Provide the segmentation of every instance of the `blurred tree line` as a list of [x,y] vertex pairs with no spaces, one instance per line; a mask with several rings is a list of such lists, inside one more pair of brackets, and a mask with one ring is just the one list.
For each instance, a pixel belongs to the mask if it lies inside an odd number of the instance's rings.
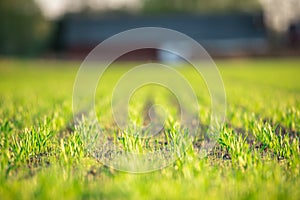
[[151,13],[159,13],[163,12],[176,13],[183,13],[181,12],[190,13],[196,13],[223,12],[246,11],[255,11],[261,8],[258,0],[249,0],[245,1],[241,0],[143,0],[143,5],[142,7],[144,12]]
[[[51,45],[51,35],[56,32],[54,31],[56,25],[54,21],[46,20],[40,8],[34,0],[0,0],[0,55],[34,56],[38,55]],[[159,13],[183,13],[210,12],[232,10],[243,10],[252,9],[257,7],[257,0],[242,1],[238,0],[157,0],[139,0],[138,2],[140,6],[138,6],[138,13],[158,14]],[[74,5],[66,8],[66,12],[74,12],[74,6],[81,7],[75,11],[78,12],[85,12],[87,7],[92,11],[97,13],[102,12],[107,12],[107,10],[102,10],[94,5],[101,3],[101,0],[64,0],[68,1],[69,5]],[[134,11],[126,8],[125,11],[129,12]],[[109,2],[104,0],[102,4],[108,3]],[[125,10],[121,6],[120,10]]]
[[50,25],[44,18],[38,6],[31,0],[0,0],[0,54],[5,55],[16,55],[33,56],[39,54],[46,46],[47,38],[50,34]]
[[[41,54],[45,49],[51,45],[51,38],[55,31],[56,22],[45,18],[40,7],[36,4],[35,0],[0,0],[0,55],[14,55],[35,56]],[[241,0],[136,0],[138,6],[134,6],[134,8],[130,9],[131,4],[118,8],[122,12],[129,12],[153,14],[188,13],[213,13],[242,11],[251,12],[263,11],[270,29],[278,32],[282,32],[286,30],[291,20],[289,19],[296,19],[300,14],[296,15],[296,13],[300,13],[300,0],[249,0],[245,1]],[[105,6],[105,4],[109,4],[108,0],[61,0],[69,3],[65,9],[65,13],[72,12],[80,12],[84,13],[88,12],[99,13],[111,12],[109,5]]]

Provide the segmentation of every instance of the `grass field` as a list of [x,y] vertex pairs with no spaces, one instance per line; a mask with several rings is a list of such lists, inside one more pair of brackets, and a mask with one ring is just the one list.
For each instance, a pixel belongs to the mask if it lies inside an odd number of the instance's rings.
[[[56,61],[6,60],[0,62],[0,199],[173,199],[300,199],[300,193],[300,134],[300,59],[258,59],[256,60],[221,60],[216,62],[223,78],[227,99],[226,121],[219,131],[220,135],[214,148],[204,158],[200,158],[197,151],[197,138],[183,151],[179,151],[179,158],[168,167],[150,173],[132,174],[118,171],[102,164],[89,153],[82,138],[82,131],[89,128],[84,125],[73,125],[72,100],[73,85],[80,63]],[[102,89],[97,90],[99,122],[105,131],[114,133],[114,141],[130,152],[143,147],[143,140],[136,141],[133,135],[125,136],[114,126],[109,108],[108,92],[120,76],[130,68],[129,64],[118,64],[109,69],[104,78],[105,84]],[[204,125],[208,123],[210,103],[208,94],[204,92],[205,86],[196,84],[198,79],[187,66],[178,69],[188,77],[194,89],[201,88],[197,94],[200,103],[203,107],[200,118]],[[131,102],[132,123],[139,125],[143,124],[142,111],[146,108],[144,104],[149,94],[161,89],[145,88]],[[170,117],[176,112],[170,103],[170,95],[163,91],[156,100],[171,107]],[[165,134],[180,134],[175,122],[169,124]]]

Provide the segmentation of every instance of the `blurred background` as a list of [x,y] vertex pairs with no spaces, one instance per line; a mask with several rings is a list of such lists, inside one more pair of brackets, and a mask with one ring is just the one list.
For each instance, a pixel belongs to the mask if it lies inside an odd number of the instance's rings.
[[[250,0],[244,1],[236,0],[114,0],[0,0],[0,57],[33,57],[55,59],[83,59],[89,51],[102,41],[111,36],[127,29],[148,26],[170,28],[186,34],[200,43],[214,57],[240,57],[285,56],[300,56],[300,0]],[[171,55],[165,54],[154,49],[144,49],[135,52],[131,52],[121,58],[125,60],[155,60],[174,59]],[[185,49],[187,53],[191,53],[190,57],[198,57],[181,41],[168,41],[160,45],[167,45]],[[110,49],[121,47],[125,44],[118,44]]]

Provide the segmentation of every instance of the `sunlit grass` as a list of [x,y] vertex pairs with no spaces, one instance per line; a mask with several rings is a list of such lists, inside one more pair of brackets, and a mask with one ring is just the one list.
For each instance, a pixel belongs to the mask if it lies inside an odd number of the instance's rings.
[[[176,121],[177,107],[174,97],[162,88],[146,87],[138,90],[130,103],[131,125],[125,130],[119,130],[113,122],[110,110],[110,100],[109,93],[120,76],[130,68],[131,64],[119,64],[109,69],[102,81],[109,84],[99,86],[97,93],[97,103],[96,110],[101,128],[111,134],[111,138],[105,138],[112,141],[125,151],[140,152],[151,152],[163,147],[174,149],[179,158],[167,167],[154,172],[136,175],[117,171],[102,164],[87,147],[83,135],[94,130],[87,118],[77,123],[73,123],[72,102],[73,83],[80,63],[45,61],[18,61],[8,60],[0,61],[0,199],[32,198],[49,199],[99,198],[110,199],[183,199],[208,199],[212,198],[227,199],[298,199],[300,195],[299,189],[300,181],[299,173],[300,161],[299,141],[300,125],[300,60],[292,59],[270,59],[268,60],[235,60],[217,61],[223,79],[227,97],[227,108],[226,121],[219,131],[220,135],[214,148],[203,159],[198,152],[204,138],[195,137],[189,146],[182,142],[180,124]],[[147,107],[150,92],[154,97],[151,101],[169,106],[168,122],[161,136],[150,140],[139,137],[141,126],[147,122],[144,111]],[[210,100],[204,84],[196,85],[201,79],[194,74],[192,69],[185,67],[178,69],[190,80],[202,108],[199,114],[204,130],[209,121]],[[160,93],[154,96],[153,91]]]

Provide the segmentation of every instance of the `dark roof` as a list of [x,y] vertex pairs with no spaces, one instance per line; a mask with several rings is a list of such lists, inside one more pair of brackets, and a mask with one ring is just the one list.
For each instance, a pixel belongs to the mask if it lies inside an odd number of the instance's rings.
[[74,15],[66,16],[61,23],[63,29],[60,33],[62,38],[60,40],[63,46],[76,45],[94,45],[117,33],[133,28],[144,27],[163,27],[179,31],[186,34],[194,39],[198,41],[209,40],[234,39],[257,38],[266,38],[266,32],[263,25],[261,15],[239,14],[221,14],[219,15],[186,15],[164,16],[129,16],[131,15],[107,17]]

